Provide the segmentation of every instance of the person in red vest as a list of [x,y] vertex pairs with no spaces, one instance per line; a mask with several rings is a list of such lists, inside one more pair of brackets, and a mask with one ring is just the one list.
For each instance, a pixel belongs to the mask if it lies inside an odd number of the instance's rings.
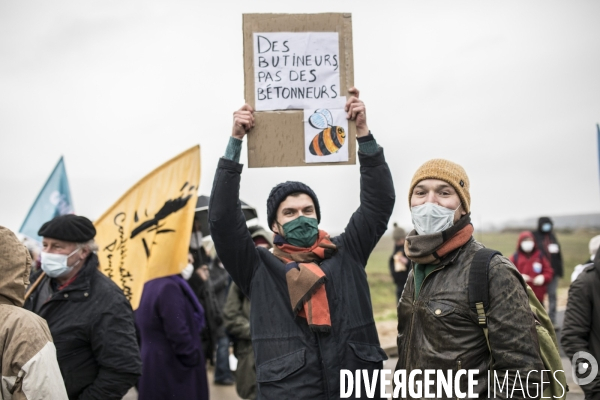
[[515,265],[527,284],[531,287],[538,300],[543,304],[544,298],[547,291],[547,287],[553,278],[554,272],[548,260],[538,248],[535,242],[533,234],[529,231],[524,231],[519,235],[516,252],[510,258],[511,262]]

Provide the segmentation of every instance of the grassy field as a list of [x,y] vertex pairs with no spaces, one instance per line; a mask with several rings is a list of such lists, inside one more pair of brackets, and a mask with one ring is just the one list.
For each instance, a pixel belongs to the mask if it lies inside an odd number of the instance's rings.
[[[367,267],[368,278],[375,317],[378,321],[396,319],[395,288],[389,272],[388,261],[393,249],[393,243],[390,236],[385,236],[381,240],[369,259]],[[564,277],[560,282],[560,287],[565,288],[569,286],[571,274],[575,266],[587,260],[589,255],[588,250],[589,240],[599,232],[564,232],[556,234],[561,245],[565,269]],[[515,251],[519,233],[476,233],[475,238],[487,247],[495,249],[508,256]]]

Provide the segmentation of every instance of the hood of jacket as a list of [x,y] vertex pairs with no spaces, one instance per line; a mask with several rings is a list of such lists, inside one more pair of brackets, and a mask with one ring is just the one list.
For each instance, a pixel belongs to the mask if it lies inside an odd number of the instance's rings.
[[538,220],[538,231],[544,233],[550,233],[548,232],[543,232],[542,229],[543,224],[548,223],[549,223],[552,225],[551,232],[552,230],[554,225],[552,220],[548,217],[540,217]]
[[529,239],[533,241],[534,245],[533,249],[530,253],[534,253],[538,248],[535,238],[532,232],[528,231],[525,231],[520,233],[518,238],[517,245],[517,251],[522,252],[521,248],[521,244],[524,240]]
[[4,227],[0,226],[0,303],[11,304],[19,307],[23,306],[26,289],[29,284],[29,277],[31,265],[31,258],[28,250],[17,238],[13,232]]

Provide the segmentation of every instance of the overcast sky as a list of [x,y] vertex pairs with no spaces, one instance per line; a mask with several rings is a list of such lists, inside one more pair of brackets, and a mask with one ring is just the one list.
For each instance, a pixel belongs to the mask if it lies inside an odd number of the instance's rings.
[[[274,1],[46,1],[8,0],[0,2],[0,224],[16,231],[60,156],[64,155],[76,213],[96,219],[132,185],[157,166],[197,143],[201,144],[202,166],[200,194],[210,194],[214,171],[230,136],[232,112],[244,103],[242,13],[291,13],[352,12],[355,82],[368,109],[368,125],[385,151],[395,182],[397,200],[392,220],[407,228],[411,225],[407,190],[414,171],[428,159],[442,157],[464,166],[471,181],[472,210],[474,226],[530,217],[600,212],[596,125],[600,119],[600,0],[486,1]],[[266,198],[272,186],[284,180],[302,180],[315,190],[322,206],[322,227],[336,234],[343,229],[352,211],[358,206],[359,166],[244,169],[240,198],[257,207],[261,221],[266,221]],[[241,162],[247,160],[245,144]]]

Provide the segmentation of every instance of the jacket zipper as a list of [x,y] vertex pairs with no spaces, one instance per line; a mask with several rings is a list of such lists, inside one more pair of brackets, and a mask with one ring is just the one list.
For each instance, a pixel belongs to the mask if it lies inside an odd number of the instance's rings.
[[[418,299],[413,299],[412,305],[411,316],[411,321],[407,343],[405,347],[407,349],[406,353],[405,362],[405,367],[409,366],[408,365],[408,360],[410,344],[412,337],[412,333],[414,322],[415,307],[417,300]],[[421,292],[421,290],[426,279],[435,272],[440,270],[444,268],[446,266],[442,266],[434,270],[424,278],[420,286],[419,291],[419,295]]]

